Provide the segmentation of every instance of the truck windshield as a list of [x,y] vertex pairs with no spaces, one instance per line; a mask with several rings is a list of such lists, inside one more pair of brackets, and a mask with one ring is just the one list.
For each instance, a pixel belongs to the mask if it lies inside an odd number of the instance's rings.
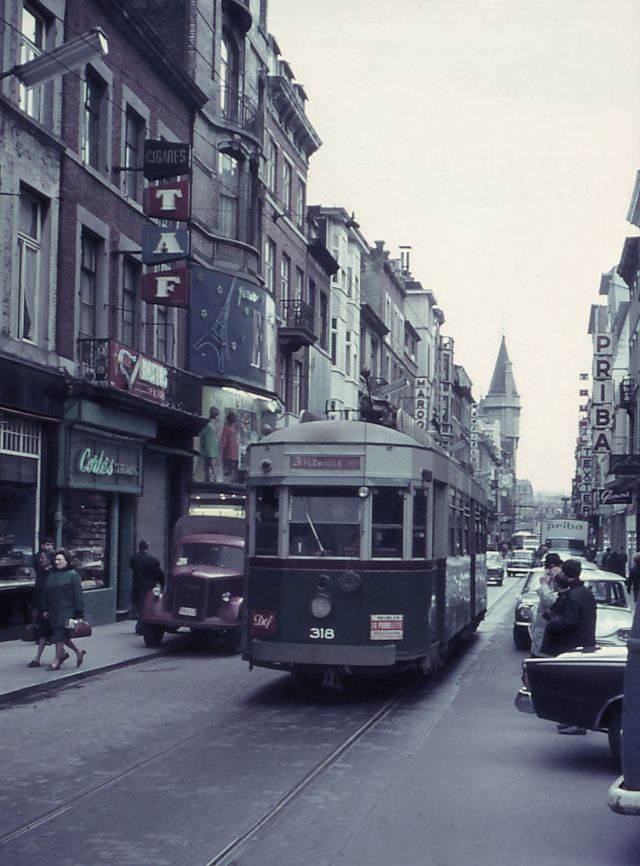
[[242,571],[244,562],[244,552],[242,548],[223,544],[197,542],[181,544],[176,559],[176,566],[200,565],[207,566],[217,566]]

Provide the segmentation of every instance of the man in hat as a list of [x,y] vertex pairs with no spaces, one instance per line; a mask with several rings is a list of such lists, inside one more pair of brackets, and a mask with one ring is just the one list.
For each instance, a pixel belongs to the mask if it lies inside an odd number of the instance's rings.
[[158,559],[149,553],[149,544],[144,540],[140,540],[138,547],[138,552],[131,557],[130,564],[132,571],[132,584],[131,593],[132,613],[136,621],[135,634],[141,634],[139,619],[140,612],[143,606],[146,595],[158,582],[162,586],[164,582],[164,575]]
[[554,580],[557,574],[561,571],[562,561],[558,553],[547,553],[544,559],[544,572],[539,579],[539,585],[536,590],[538,597],[537,607],[532,608],[530,625],[529,629],[531,640],[531,657],[538,657],[542,655],[541,649],[547,624],[544,614],[548,612],[557,598],[557,593],[554,587]]

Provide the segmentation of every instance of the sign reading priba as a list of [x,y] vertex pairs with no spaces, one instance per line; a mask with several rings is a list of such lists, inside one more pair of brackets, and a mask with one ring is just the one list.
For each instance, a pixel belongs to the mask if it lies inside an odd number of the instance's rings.
[[144,158],[143,169],[144,177],[148,179],[158,179],[190,174],[190,144],[169,142],[158,140],[145,140],[144,145]]
[[357,455],[293,455],[289,457],[289,465],[290,469],[321,470],[360,470],[361,466],[361,458]]

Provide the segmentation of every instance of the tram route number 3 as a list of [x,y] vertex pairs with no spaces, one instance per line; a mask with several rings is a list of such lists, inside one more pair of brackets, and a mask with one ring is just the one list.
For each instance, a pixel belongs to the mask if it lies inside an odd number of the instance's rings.
[[335,637],[335,633],[333,628],[310,627],[308,637],[311,639],[318,639],[333,640]]

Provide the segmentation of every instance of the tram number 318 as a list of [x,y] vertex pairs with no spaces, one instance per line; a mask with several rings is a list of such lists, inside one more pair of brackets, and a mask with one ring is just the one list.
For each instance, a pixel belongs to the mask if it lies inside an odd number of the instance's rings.
[[335,637],[335,633],[333,628],[310,627],[308,637],[311,639],[318,639],[333,640]]

